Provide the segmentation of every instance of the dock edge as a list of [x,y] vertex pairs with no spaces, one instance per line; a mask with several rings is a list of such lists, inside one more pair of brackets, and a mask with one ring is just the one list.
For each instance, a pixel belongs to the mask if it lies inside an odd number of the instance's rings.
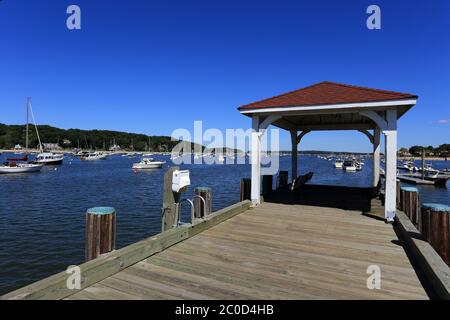
[[68,279],[71,275],[64,271],[21,288],[1,296],[0,300],[50,300],[63,299],[76,293],[122,270],[191,237],[249,209],[251,204],[250,200],[245,200],[217,211],[213,213],[206,218],[198,220],[193,224],[189,224],[174,228],[117,250],[103,255],[93,260],[79,265],[81,272],[81,289],[68,289],[67,284]]

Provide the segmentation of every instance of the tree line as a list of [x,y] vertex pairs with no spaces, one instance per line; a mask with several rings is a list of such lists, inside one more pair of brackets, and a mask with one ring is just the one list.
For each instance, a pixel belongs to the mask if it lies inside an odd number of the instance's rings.
[[[172,141],[171,137],[167,136],[151,136],[140,134],[106,130],[96,130],[62,129],[46,125],[37,126],[41,142],[44,143],[55,143],[64,149],[73,149],[75,148],[97,150],[107,150],[115,144],[120,146],[122,150],[166,152],[171,151],[174,146],[180,141]],[[26,125],[8,125],[0,123],[0,149],[13,149],[15,145],[19,144],[25,147],[26,131]],[[38,148],[39,144],[38,138],[34,126],[30,125],[29,130],[29,148]],[[193,142],[190,146],[194,147]]]
[[422,155],[422,151],[424,151],[426,156],[446,157],[450,156],[450,144],[442,144],[437,147],[429,146],[423,146],[415,145],[409,148],[410,149],[405,148],[401,148],[398,152],[402,155],[406,155],[408,154],[414,156],[420,156]]

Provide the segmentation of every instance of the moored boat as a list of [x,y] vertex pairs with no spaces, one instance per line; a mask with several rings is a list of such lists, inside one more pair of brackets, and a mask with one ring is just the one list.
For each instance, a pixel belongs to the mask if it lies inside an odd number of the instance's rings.
[[42,152],[44,153],[39,153],[36,157],[36,161],[34,162],[38,164],[49,165],[59,165],[63,163],[64,155],[62,154],[57,154],[50,152]]
[[81,160],[89,161],[100,160],[105,160],[107,156],[109,155],[98,152],[84,152],[80,157]]
[[[29,124],[28,117],[31,106],[30,102],[30,98],[27,98],[26,109],[26,139],[25,156],[21,158],[7,158],[3,165],[0,165],[0,174],[28,173],[41,171],[44,165],[33,163],[28,162],[28,157],[29,131]],[[36,123],[34,123],[36,130],[37,135],[40,145],[40,139]],[[32,116],[33,114],[31,109]]]
[[132,167],[132,168],[136,170],[147,169],[161,168],[165,163],[164,161],[157,161],[151,158],[144,158],[138,163],[134,163]]
[[356,164],[354,160],[346,160],[345,162],[344,160],[343,167],[345,171],[348,171],[353,172],[357,170]]
[[21,173],[40,172],[43,167],[43,165],[24,162],[20,162],[16,160],[10,159],[10,160],[6,162],[2,165],[0,167],[0,174],[6,174]]
[[334,162],[334,167],[338,169],[342,169],[343,167],[343,161],[340,159],[336,159]]

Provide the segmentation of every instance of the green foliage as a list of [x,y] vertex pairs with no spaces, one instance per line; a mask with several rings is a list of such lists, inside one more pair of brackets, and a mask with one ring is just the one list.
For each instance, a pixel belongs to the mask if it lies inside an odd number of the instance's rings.
[[450,144],[443,144],[435,148],[432,146],[425,146],[427,147],[415,145],[410,148],[409,149],[409,154],[417,156],[421,156],[423,150],[425,151],[425,155],[427,156],[431,155],[444,157],[449,155],[450,153]]
[[[171,137],[165,136],[149,136],[142,134],[129,133],[116,131],[100,130],[90,130],[70,129],[66,130],[53,127],[46,125],[39,125],[38,129],[40,137],[42,143],[58,143],[61,147],[70,148],[95,149],[100,150],[107,149],[115,143],[120,146],[123,150],[150,151],[170,151],[179,141],[171,141]],[[0,149],[12,149],[17,143],[25,147],[25,125],[10,125],[0,124]],[[29,144],[30,148],[37,148],[38,144],[38,140],[34,126],[30,124],[29,131]],[[65,139],[71,143],[64,143]]]

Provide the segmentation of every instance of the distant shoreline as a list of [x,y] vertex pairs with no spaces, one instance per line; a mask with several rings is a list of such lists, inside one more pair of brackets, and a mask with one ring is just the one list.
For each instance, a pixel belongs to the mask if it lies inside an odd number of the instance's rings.
[[[100,152],[106,152],[114,154],[119,154],[134,153],[132,152],[139,153],[144,153],[157,154],[155,155],[162,154],[166,154],[172,151],[165,152],[153,151],[128,151],[124,150],[111,152],[113,151],[95,150],[87,150],[85,151]],[[399,160],[421,160],[420,156],[400,156],[396,158]],[[24,150],[16,150],[0,149],[0,153],[24,153]],[[443,157],[425,157],[425,160],[432,161],[448,161]],[[75,153],[70,150],[53,150],[49,152],[58,153]],[[311,153],[304,152],[303,150],[302,155],[316,155],[315,151],[311,151]],[[28,151],[31,153],[38,153],[41,151],[37,149],[29,149]],[[350,152],[344,152],[347,154],[353,154]],[[357,154],[359,153],[354,153]],[[371,154],[366,154],[369,155]]]

